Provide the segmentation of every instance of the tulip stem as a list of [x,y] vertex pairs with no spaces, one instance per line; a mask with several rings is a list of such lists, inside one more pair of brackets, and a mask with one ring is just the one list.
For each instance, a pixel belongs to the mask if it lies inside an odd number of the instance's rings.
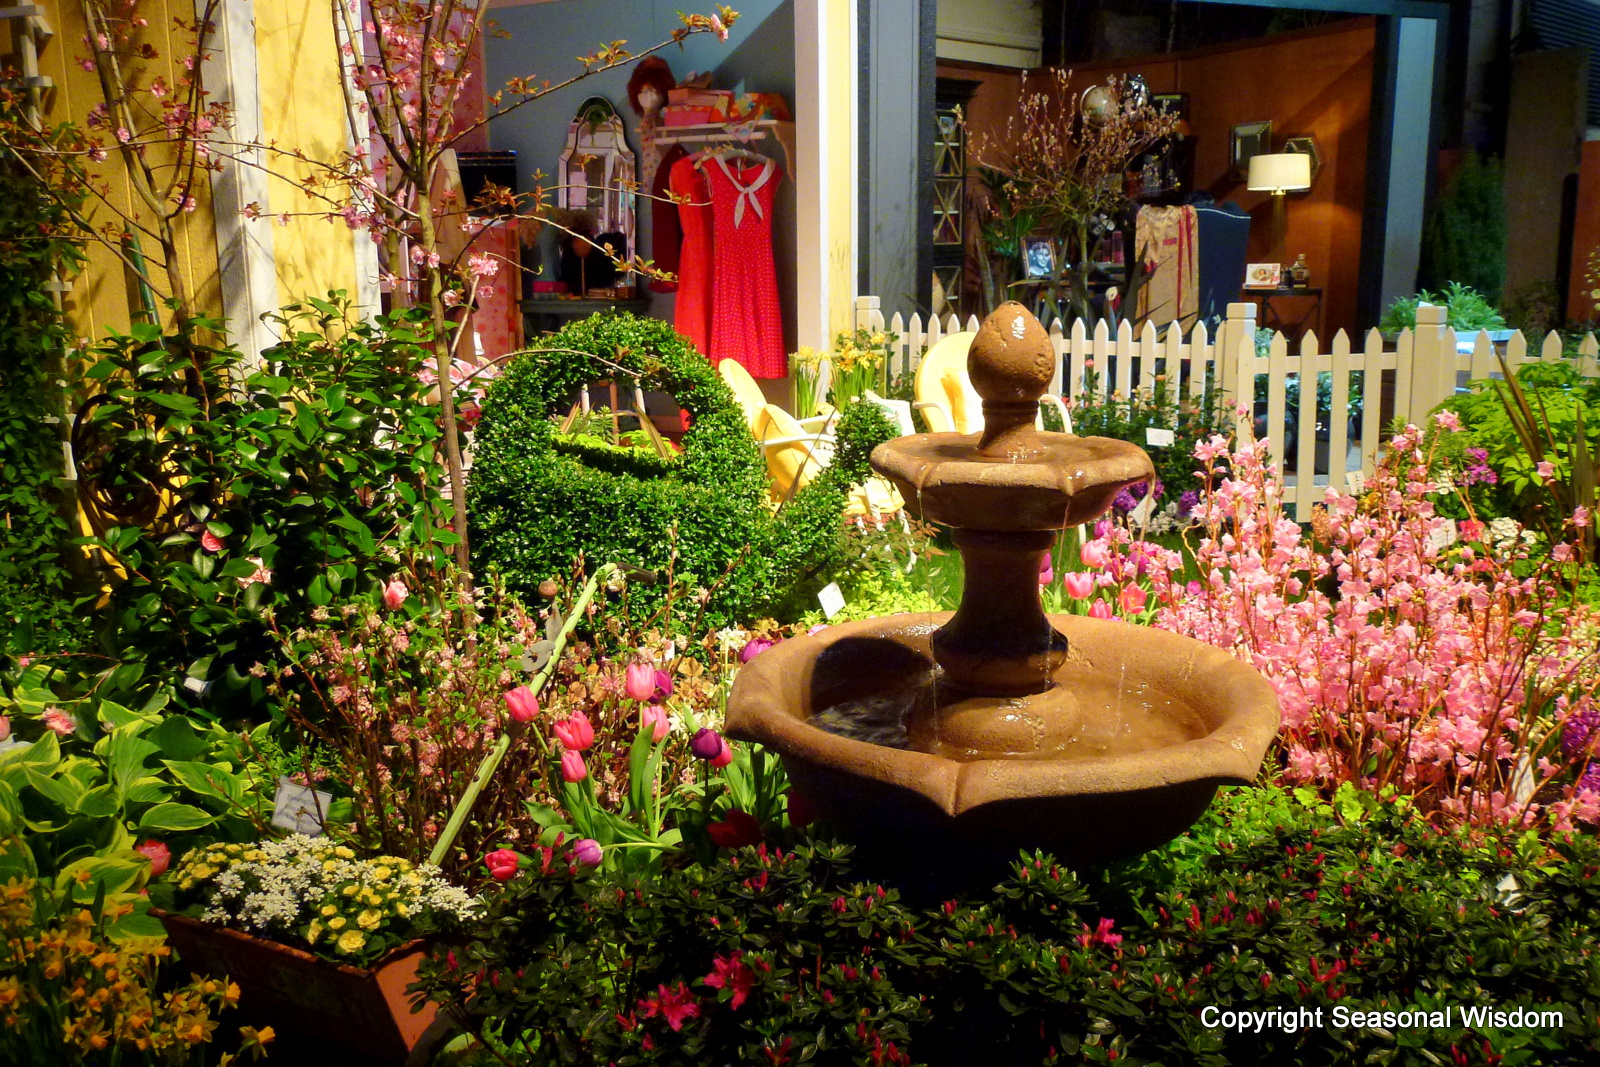
[[[462,795],[429,855],[428,862],[438,867],[450,850],[481,793],[509,750],[512,731],[503,729],[494,746],[481,762],[472,780]],[[588,580],[554,640],[548,659],[529,685],[536,698],[554,673],[566,644],[578,623],[585,615],[601,583],[618,570],[614,564],[607,563],[600,566]]]

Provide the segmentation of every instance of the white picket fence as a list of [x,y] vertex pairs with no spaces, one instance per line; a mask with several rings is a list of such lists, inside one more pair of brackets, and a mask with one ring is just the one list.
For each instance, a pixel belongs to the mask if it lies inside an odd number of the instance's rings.
[[[1403,331],[1390,349],[1376,330],[1368,331],[1358,349],[1341,329],[1323,352],[1315,333],[1305,333],[1295,353],[1283,335],[1275,332],[1265,355],[1257,354],[1256,303],[1232,303],[1213,337],[1202,323],[1185,333],[1174,324],[1163,331],[1147,323],[1136,333],[1125,320],[1113,333],[1102,320],[1091,331],[1078,319],[1067,329],[1057,318],[1048,330],[1059,359],[1050,391],[1066,398],[1085,398],[1091,387],[1102,396],[1130,397],[1137,391],[1154,393],[1160,383],[1175,412],[1184,399],[1199,400],[1210,384],[1223,404],[1247,411],[1236,420],[1239,433],[1266,433],[1273,455],[1294,472],[1286,476],[1285,499],[1297,521],[1309,521],[1311,508],[1329,484],[1342,491],[1356,488],[1373,467],[1383,429],[1397,416],[1419,425],[1437,405],[1471,380],[1501,376],[1500,363],[1488,334],[1479,333],[1469,352],[1460,352],[1456,333],[1445,325],[1446,308],[1420,306],[1415,329]],[[865,296],[856,300],[856,326],[897,334],[890,356],[890,374],[912,374],[926,349],[952,333],[977,330],[980,321],[973,315],[963,325],[955,315],[923,324],[920,316],[883,318],[877,297]],[[1562,337],[1552,331],[1536,348],[1518,331],[1504,345],[1505,362],[1513,368],[1530,361],[1561,361]],[[1580,345],[1577,365],[1584,375],[1600,378],[1600,345],[1591,333]],[[1352,375],[1359,384],[1362,400],[1358,426],[1328,413],[1349,411]],[[1319,412],[1316,383],[1322,373],[1331,376],[1331,403]],[[1291,380],[1311,402],[1301,402],[1291,425],[1288,398]],[[1254,416],[1258,378],[1265,376],[1265,415]]]

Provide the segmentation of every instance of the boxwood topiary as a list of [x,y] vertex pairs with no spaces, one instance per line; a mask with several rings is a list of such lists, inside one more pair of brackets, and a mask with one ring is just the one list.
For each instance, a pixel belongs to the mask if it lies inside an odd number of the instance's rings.
[[[868,477],[870,449],[893,434],[887,419],[874,405],[856,404],[839,420],[839,448],[831,466],[775,514],[768,508],[766,466],[733,395],[704,357],[664,321],[615,312],[572,323],[514,361],[489,388],[478,427],[469,490],[476,567],[497,569],[510,590],[528,595],[545,579],[567,571],[576,555],[652,568],[671,567],[690,590],[708,590],[703,622],[718,627],[766,612],[786,613],[842,564],[842,514],[849,486]],[[692,416],[681,459],[669,464],[612,453],[602,464],[579,448],[559,447],[552,415],[581,384],[614,376],[671,394]]]

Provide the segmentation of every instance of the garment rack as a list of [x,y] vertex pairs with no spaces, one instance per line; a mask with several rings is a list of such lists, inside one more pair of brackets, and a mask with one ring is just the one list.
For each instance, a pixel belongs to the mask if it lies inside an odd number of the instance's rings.
[[794,123],[769,118],[746,123],[711,123],[669,127],[657,127],[651,139],[655,145],[681,144],[685,145],[698,144],[710,145],[719,144],[745,145],[766,139],[769,133],[781,148],[788,176],[793,177]]

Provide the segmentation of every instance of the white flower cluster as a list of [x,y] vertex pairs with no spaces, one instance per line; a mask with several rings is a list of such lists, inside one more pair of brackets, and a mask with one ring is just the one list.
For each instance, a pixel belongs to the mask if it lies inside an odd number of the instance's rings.
[[360,860],[350,848],[300,834],[252,845],[220,844],[191,849],[176,872],[179,890],[202,892],[207,906],[200,918],[258,933],[291,931],[313,920],[329,899],[363,900],[381,894],[389,903],[387,918],[408,918],[431,914],[471,919],[481,911],[481,903],[466,891],[445,881],[437,868],[387,856]]
[[1496,548],[1506,550],[1516,546],[1519,540],[1524,544],[1533,546],[1539,538],[1535,531],[1525,529],[1513,519],[1503,516],[1492,519],[1487,525],[1487,540]]

